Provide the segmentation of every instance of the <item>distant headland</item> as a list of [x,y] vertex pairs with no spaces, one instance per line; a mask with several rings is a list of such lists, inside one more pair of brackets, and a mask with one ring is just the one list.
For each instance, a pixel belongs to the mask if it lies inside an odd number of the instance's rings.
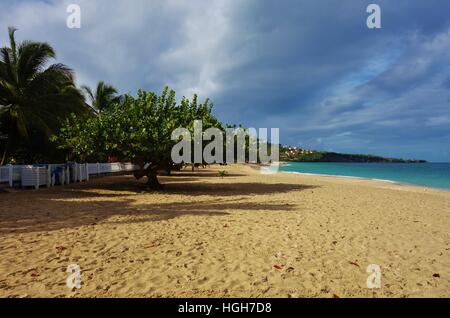
[[298,147],[280,146],[280,161],[301,162],[341,162],[364,163],[425,163],[428,161],[422,160],[411,159],[385,158],[380,156],[360,154],[347,154],[332,152],[317,151],[304,149]]

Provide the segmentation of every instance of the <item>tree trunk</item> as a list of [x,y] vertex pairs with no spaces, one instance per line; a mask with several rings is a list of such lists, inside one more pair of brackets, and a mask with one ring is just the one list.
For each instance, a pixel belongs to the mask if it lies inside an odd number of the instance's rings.
[[6,145],[0,162],[0,165],[4,165],[5,160],[6,160],[7,149]]
[[150,164],[149,166],[145,168],[146,165],[144,160],[137,160],[133,161],[134,164],[139,165],[140,169],[133,173],[136,179],[140,179],[145,176],[147,177],[147,181],[146,186],[148,190],[161,190],[164,186],[158,182],[157,173],[159,165],[155,163],[154,164]]
[[157,170],[155,169],[150,169],[147,174],[148,181],[147,182],[147,188],[150,190],[161,190],[163,187],[163,185],[159,183],[157,176]]
[[12,136],[15,136],[14,131],[13,125],[14,125],[12,121],[10,122],[10,126],[7,132],[7,137],[5,146],[3,154],[1,160],[0,165],[4,165],[5,164],[7,159],[8,159],[8,155],[10,155],[11,149],[13,145],[13,138],[15,139],[17,139]]
[[0,165],[4,165],[5,161],[6,161],[7,157],[8,150],[10,146],[10,139],[8,139],[5,145],[5,146],[1,160]]

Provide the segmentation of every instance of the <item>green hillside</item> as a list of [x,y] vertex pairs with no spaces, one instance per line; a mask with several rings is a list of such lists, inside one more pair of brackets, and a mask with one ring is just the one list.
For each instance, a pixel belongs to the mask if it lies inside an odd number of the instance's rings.
[[283,161],[310,162],[349,162],[372,163],[424,163],[427,161],[421,160],[409,160],[394,158],[386,158],[378,156],[371,155],[353,154],[346,154],[331,152],[311,151],[308,153],[303,153],[296,151],[280,151],[280,160]]

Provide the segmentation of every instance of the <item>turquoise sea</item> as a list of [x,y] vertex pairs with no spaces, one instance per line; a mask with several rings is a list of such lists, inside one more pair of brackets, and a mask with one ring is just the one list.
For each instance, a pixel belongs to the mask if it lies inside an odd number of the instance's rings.
[[362,178],[382,180],[445,189],[450,189],[450,163],[435,163],[413,164],[391,163],[304,163],[290,162],[280,168],[280,172],[292,172],[325,175],[341,176]]

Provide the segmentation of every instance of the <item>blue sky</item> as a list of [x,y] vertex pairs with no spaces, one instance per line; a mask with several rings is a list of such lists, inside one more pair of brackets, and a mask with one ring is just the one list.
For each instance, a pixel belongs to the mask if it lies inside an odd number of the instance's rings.
[[[3,47],[7,40],[7,25],[19,28],[18,39],[46,40],[56,48],[59,62],[65,63],[75,70],[78,84],[94,85],[99,79],[113,84],[123,93],[144,89],[158,91],[166,84],[175,89],[180,97],[198,93],[201,98],[210,97],[215,103],[215,112],[223,122],[241,124],[250,127],[279,127],[281,143],[315,149],[354,153],[366,153],[397,157],[426,159],[432,161],[450,161],[450,2],[434,0],[365,1],[361,0],[258,1],[254,0],[192,1],[170,0],[162,1],[136,0],[130,1],[102,0],[4,1],[0,1],[0,42]],[[366,8],[369,3],[378,3],[382,10],[382,30],[369,30],[366,26]],[[66,6],[71,3],[79,4],[82,11],[82,28],[77,30],[66,28]]]

